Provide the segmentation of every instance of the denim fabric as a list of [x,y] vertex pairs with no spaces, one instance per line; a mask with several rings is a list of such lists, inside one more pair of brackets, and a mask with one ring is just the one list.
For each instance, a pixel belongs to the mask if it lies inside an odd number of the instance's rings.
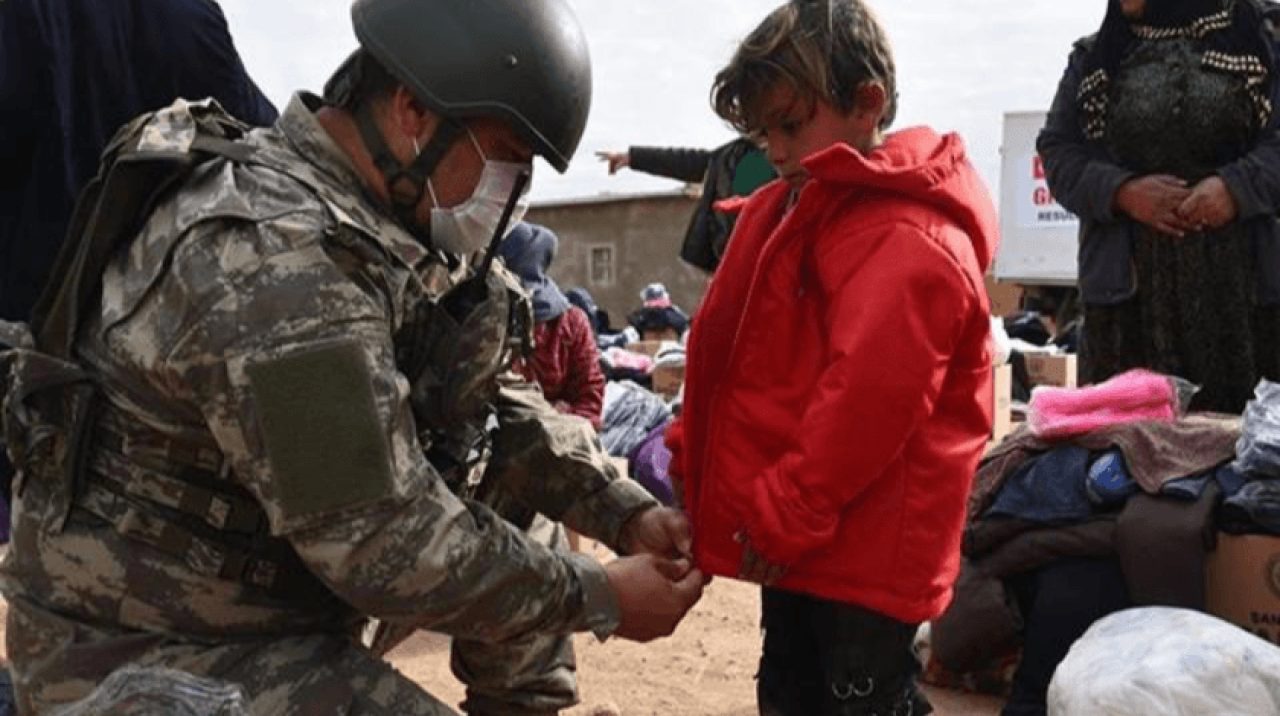
[[1084,485],[1090,463],[1091,454],[1089,450],[1073,446],[1063,446],[1052,449],[1025,463],[1004,483],[993,504],[984,517],[1010,517],[1045,523],[1068,523],[1087,519],[1093,510]]

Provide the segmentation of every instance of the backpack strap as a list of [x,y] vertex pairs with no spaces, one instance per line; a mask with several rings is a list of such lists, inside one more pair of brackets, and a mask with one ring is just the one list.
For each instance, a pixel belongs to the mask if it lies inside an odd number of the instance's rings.
[[218,155],[241,161],[251,155],[250,147],[234,142],[250,129],[212,103],[200,108],[196,123],[198,133],[186,152],[148,150],[139,148],[158,112],[141,115],[119,130],[104,152],[97,175],[80,194],[67,232],[58,253],[48,282],[32,312],[31,331],[40,350],[58,358],[69,359],[83,313],[97,297],[103,272],[112,254],[139,231],[160,199],[189,175],[194,168]]

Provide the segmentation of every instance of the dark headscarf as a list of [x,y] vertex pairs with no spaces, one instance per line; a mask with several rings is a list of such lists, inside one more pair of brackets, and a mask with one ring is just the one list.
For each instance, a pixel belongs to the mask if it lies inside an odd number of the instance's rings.
[[559,240],[550,230],[543,226],[521,221],[509,233],[500,246],[499,253],[505,263],[521,280],[522,284],[532,301],[535,322],[543,322],[551,320],[563,314],[569,307],[569,302],[554,281],[547,276],[546,272],[554,258]]
[[571,305],[576,306],[585,312],[589,319],[596,334],[606,333],[611,331],[608,313],[598,306],[589,292],[585,288],[577,287],[566,292],[567,298]]
[[1109,0],[1106,15],[1098,32],[1094,46],[1085,59],[1078,98],[1086,136],[1091,140],[1101,140],[1105,126],[1107,86],[1134,45],[1142,39],[1185,36],[1203,40],[1207,50],[1232,59],[1234,67],[1217,69],[1244,75],[1256,108],[1259,127],[1264,126],[1271,120],[1270,89],[1275,61],[1271,43],[1265,33],[1262,11],[1256,0],[1148,0],[1143,16],[1133,22],[1122,14],[1120,0]]

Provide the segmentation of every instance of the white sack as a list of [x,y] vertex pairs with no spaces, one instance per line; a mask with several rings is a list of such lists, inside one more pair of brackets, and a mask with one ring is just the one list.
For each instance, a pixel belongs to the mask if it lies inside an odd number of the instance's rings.
[[1115,613],[1096,622],[1073,646],[1053,676],[1048,695],[1048,716],[1275,716],[1280,713],[1280,648],[1214,616],[1191,610],[1149,606]]

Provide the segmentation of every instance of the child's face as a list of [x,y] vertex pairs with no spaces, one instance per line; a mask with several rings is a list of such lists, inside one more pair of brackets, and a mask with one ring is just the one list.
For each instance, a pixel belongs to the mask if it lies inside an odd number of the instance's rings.
[[798,189],[808,177],[801,160],[836,143],[842,142],[865,154],[872,150],[875,133],[874,124],[870,125],[854,111],[846,115],[825,102],[809,100],[798,93],[787,83],[779,83],[764,94],[759,110],[760,126],[751,133],[781,177]]

